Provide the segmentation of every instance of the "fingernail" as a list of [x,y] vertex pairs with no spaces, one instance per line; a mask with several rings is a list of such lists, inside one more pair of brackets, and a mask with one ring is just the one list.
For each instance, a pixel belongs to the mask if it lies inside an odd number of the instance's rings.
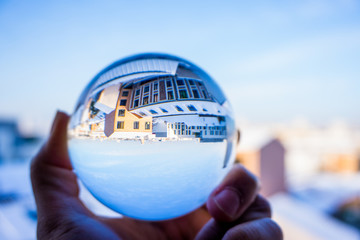
[[233,188],[229,187],[227,187],[219,193],[214,197],[214,200],[217,206],[228,216],[232,218],[236,217],[236,213],[238,212],[241,202],[240,195],[239,191]]

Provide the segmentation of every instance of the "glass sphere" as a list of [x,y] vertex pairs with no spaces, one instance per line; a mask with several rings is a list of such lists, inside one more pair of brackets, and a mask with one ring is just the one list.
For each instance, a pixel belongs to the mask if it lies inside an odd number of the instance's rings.
[[69,154],[76,173],[86,187],[96,199],[113,210],[129,217],[145,220],[163,220],[178,217],[193,211],[205,203],[209,195],[225,176],[234,161],[234,151],[237,139],[233,115],[229,102],[215,81],[201,69],[189,61],[167,54],[148,53],[132,56],[115,62],[96,75],[81,94],[70,121],[68,132]]

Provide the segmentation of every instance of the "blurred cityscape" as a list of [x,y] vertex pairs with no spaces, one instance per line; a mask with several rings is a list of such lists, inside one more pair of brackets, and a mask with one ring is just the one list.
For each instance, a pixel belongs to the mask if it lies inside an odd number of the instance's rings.
[[[256,124],[242,121],[237,124],[241,130],[241,140],[237,150],[236,161],[243,164],[261,179],[262,186],[261,193],[269,198],[272,205],[274,218],[281,225],[286,239],[359,239],[360,233],[360,129],[340,121],[321,127],[313,125],[304,119],[300,119],[286,124]],[[41,136],[25,136],[20,131],[16,121],[10,120],[0,120],[0,239],[36,239],[36,209],[32,194],[29,172],[30,159],[38,150],[45,138]],[[83,187],[81,196],[86,204],[98,214],[107,215],[117,215],[94,200]]]

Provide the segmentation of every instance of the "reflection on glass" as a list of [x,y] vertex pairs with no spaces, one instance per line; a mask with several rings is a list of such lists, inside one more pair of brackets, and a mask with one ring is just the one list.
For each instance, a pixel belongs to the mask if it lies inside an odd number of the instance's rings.
[[140,54],[118,61],[101,71],[86,87],[77,104],[69,126],[69,151],[75,170],[84,184],[97,199],[114,210],[131,217],[148,220],[159,220],[177,217],[195,209],[203,204],[212,190],[221,180],[228,170],[234,158],[235,130],[233,117],[228,101],[216,83],[202,70],[186,60],[173,56],[162,54]]

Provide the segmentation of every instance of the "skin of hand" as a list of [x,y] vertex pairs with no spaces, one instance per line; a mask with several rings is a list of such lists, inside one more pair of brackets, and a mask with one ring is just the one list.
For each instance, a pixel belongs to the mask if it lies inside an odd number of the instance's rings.
[[206,205],[184,216],[172,220],[154,222],[142,221],[125,217],[121,218],[111,218],[96,216],[79,200],[79,187],[77,183],[77,178],[72,168],[67,149],[67,125],[70,117],[62,112],[57,112],[50,135],[47,141],[33,160],[31,166],[31,180],[37,207],[38,215],[37,235],[38,239],[64,239],[68,240],[77,239],[158,239],[193,239],[202,240],[223,239],[227,240],[238,239],[246,239],[279,240],[283,239],[282,232],[278,225],[270,219],[271,211],[268,202],[258,194],[259,184],[255,177],[240,165],[235,165],[222,182],[211,194],[208,199]]

